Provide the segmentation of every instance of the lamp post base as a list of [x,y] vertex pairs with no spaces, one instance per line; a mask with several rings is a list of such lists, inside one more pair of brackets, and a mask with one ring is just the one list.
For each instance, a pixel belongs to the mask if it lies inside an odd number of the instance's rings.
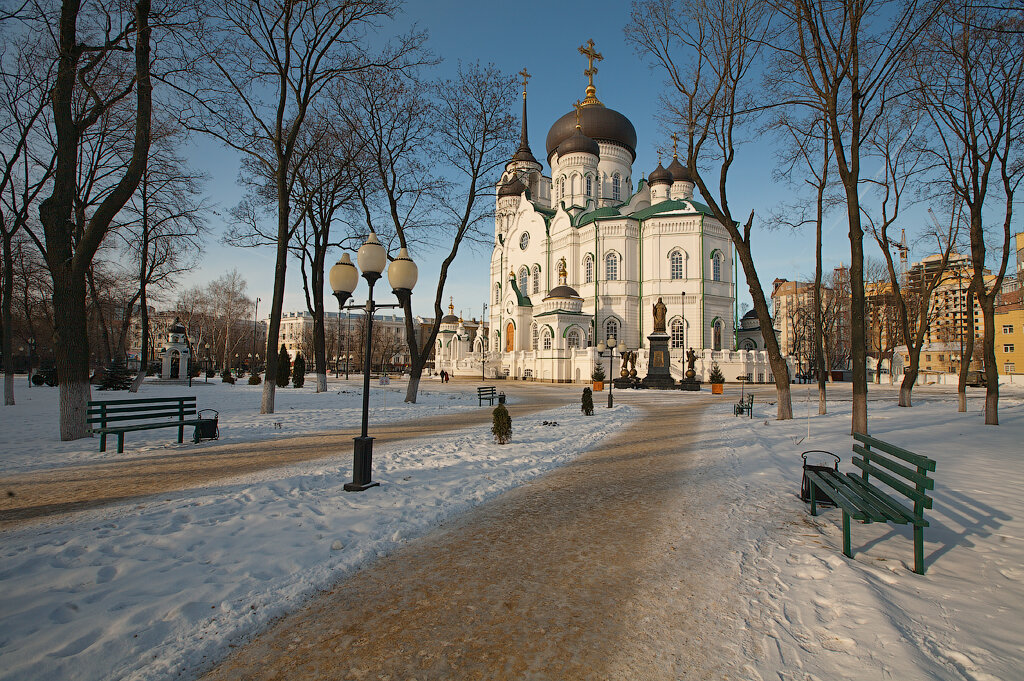
[[354,458],[353,481],[349,483],[344,484],[343,489],[350,492],[363,491],[371,487],[380,485],[379,483],[371,480],[372,464],[372,453],[373,437],[355,437],[354,442]]

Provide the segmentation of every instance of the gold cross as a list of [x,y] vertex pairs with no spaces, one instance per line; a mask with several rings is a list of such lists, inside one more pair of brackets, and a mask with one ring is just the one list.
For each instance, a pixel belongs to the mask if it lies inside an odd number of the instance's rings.
[[576,120],[576,125],[577,129],[581,129],[581,118],[582,104],[578,99],[573,105],[575,110]]
[[523,80],[523,90],[524,96],[526,93],[526,88],[528,79],[532,77],[528,72],[525,66],[522,71],[520,71],[518,75],[522,76]]
[[593,77],[598,71],[594,64],[594,60],[599,61],[603,60],[603,56],[594,50],[595,44],[593,39],[589,39],[585,47],[581,45],[578,49],[580,53],[588,58],[588,69],[584,71],[584,75],[588,76],[589,80],[589,86],[593,87]]
[[678,136],[674,133],[670,136],[673,141],[673,158],[677,160],[677,148]]

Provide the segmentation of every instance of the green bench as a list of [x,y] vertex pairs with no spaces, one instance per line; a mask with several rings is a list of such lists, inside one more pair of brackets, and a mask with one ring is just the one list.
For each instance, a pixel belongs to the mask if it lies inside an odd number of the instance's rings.
[[494,401],[497,397],[496,388],[493,386],[485,386],[476,388],[478,399],[478,406],[482,406],[483,400],[488,400],[489,404],[493,406]]
[[[860,473],[841,473],[829,470],[808,470],[806,474],[810,482],[811,514],[817,516],[817,497],[823,494],[843,510],[843,554],[853,558],[850,539],[850,517],[863,523],[882,522],[913,525],[915,573],[924,575],[923,529],[930,524],[923,518],[924,509],[932,509],[933,502],[926,492],[934,489],[934,479],[927,476],[937,468],[934,460],[864,434],[854,433],[855,442],[852,449],[856,455],[852,460],[853,465],[860,469]],[[871,477],[889,488],[884,490],[870,482]],[[912,510],[903,502],[912,503]]]
[[752,409],[754,398],[754,394],[749,394],[746,400],[741,399],[739,402],[734,405],[734,416],[740,416],[745,412],[749,414],[752,419]]
[[116,434],[118,439],[117,453],[123,453],[125,432],[178,427],[178,443],[183,443],[184,427],[197,425],[203,420],[197,417],[196,399],[193,395],[189,397],[128,399],[122,400],[88,401],[87,406],[87,421],[90,433],[100,435],[100,452],[106,451],[106,435]]

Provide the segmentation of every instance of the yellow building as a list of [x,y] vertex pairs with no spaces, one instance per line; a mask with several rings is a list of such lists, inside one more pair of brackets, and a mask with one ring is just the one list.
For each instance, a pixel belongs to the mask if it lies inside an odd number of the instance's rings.
[[995,352],[998,372],[1003,375],[1024,373],[1024,312],[1019,303],[1015,306],[1006,306],[1001,310],[997,310],[994,316],[995,326]]

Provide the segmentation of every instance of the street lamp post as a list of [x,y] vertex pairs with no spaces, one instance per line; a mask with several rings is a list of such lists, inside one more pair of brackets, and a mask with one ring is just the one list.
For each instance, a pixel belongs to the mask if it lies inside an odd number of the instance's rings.
[[478,327],[477,334],[480,341],[481,353],[481,380],[484,381],[486,380],[485,370],[487,349],[483,341],[484,316],[485,316],[488,305],[484,303],[482,308],[482,312],[479,326]]
[[28,383],[31,388],[32,382],[32,373],[34,365],[35,355],[36,341],[34,337],[29,337],[27,341],[29,349],[28,370]]
[[[369,408],[371,345],[373,314],[376,309],[399,308],[410,295],[418,277],[417,267],[409,256],[406,248],[402,248],[388,269],[388,280],[400,304],[377,305],[373,297],[374,286],[387,265],[387,252],[379,242],[375,233],[371,231],[366,241],[359,249],[357,254],[358,270],[351,260],[348,253],[344,253],[339,261],[330,270],[329,279],[333,292],[339,303],[339,309],[364,309],[367,317],[363,370],[362,418],[361,435],[354,439],[354,457],[353,480],[343,486],[345,491],[362,491],[380,483],[372,481],[372,448],[373,438],[368,436],[368,414]],[[359,270],[369,286],[369,294],[365,306],[345,304],[358,284]]]
[[617,350],[621,356],[627,349],[625,343],[620,341],[617,346],[615,343],[616,338],[607,338],[607,345],[603,340],[596,345],[599,356],[603,357],[607,350],[609,361],[609,382],[608,401],[607,408],[613,408],[613,392],[614,378],[612,375],[612,358]]
[[[258,305],[261,299],[257,297],[255,302],[254,317],[253,346],[250,357],[258,357],[257,353],[257,334],[258,312]],[[252,373],[252,366],[250,366],[250,373]]]

